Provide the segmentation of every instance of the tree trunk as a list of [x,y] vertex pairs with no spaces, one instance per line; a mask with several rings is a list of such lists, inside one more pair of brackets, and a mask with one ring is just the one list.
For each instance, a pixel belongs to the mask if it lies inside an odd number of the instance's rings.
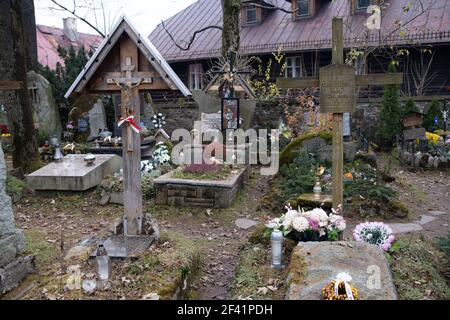
[[241,0],[222,0],[223,14],[223,21],[222,44],[222,53],[223,57],[227,57],[229,50],[238,52],[240,44],[240,16]]
[[[28,49],[28,42],[32,37],[25,36],[25,20],[31,20],[30,13],[34,10],[33,6],[33,1],[11,0],[2,0],[0,3],[0,49],[0,80],[15,80],[23,82],[23,86],[21,90],[0,92],[0,104],[4,104],[10,128],[13,135],[13,164],[15,169],[18,169],[19,174],[32,172],[41,165],[40,159],[37,146],[36,131],[34,127],[33,114],[33,109],[27,87],[27,79],[28,65],[32,63]],[[33,34],[36,34],[35,28]],[[27,15],[23,14],[27,11]]]
[[38,59],[37,43],[36,32],[35,11],[34,2],[33,0],[22,0],[21,5],[24,28],[24,33],[27,46],[28,50],[27,57],[27,62],[28,70],[32,70],[37,67]]

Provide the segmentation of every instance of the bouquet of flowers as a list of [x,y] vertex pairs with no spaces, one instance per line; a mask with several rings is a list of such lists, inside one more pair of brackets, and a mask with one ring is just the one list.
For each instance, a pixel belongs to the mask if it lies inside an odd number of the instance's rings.
[[393,242],[395,241],[395,237],[391,228],[385,224],[380,222],[368,222],[357,225],[353,233],[353,237],[355,241],[364,241],[370,244],[376,245],[386,252],[391,248]]
[[318,208],[311,211],[295,210],[288,206],[287,208],[287,213],[279,218],[269,220],[266,226],[269,233],[276,229],[281,231],[288,237],[297,242],[318,241],[336,241],[346,228],[346,223],[343,217],[339,215],[337,211],[333,210],[332,214],[328,215],[324,210]]

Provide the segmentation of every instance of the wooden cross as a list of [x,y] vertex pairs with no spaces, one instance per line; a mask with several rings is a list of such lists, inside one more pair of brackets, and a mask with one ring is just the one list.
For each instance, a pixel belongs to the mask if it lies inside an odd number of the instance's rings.
[[[126,127],[122,130],[123,166],[124,209],[124,232],[126,236],[136,236],[142,234],[142,225],[143,221],[142,206],[141,175],[141,143],[140,134],[133,131],[130,123],[126,122],[122,125]],[[152,78],[142,78],[133,76],[133,72],[136,68],[133,64],[133,58],[126,55],[121,63],[121,75],[117,78],[107,78],[105,82],[109,85],[114,84],[121,88],[121,115],[123,120],[133,115],[135,124],[139,125],[140,121],[140,105],[139,86],[143,83],[151,83]]]
[[333,181],[333,205],[336,209],[339,205],[343,205],[343,166],[344,162],[343,127],[343,114],[349,112],[354,112],[356,107],[356,98],[357,94],[355,88],[358,86],[399,84],[403,84],[403,73],[397,73],[364,75],[356,75],[353,67],[344,64],[344,43],[343,18],[333,18],[332,29],[332,64],[319,69],[319,77],[308,77],[299,79],[285,78],[281,78],[277,79],[277,85],[281,88],[297,88],[316,87],[320,86],[320,113],[333,113],[333,138],[332,142],[333,154],[333,167],[332,171]]

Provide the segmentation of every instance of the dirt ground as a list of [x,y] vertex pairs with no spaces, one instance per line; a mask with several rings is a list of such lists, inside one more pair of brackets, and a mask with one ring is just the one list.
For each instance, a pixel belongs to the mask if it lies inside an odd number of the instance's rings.
[[[269,178],[261,176],[255,168],[248,184],[240,194],[231,208],[211,210],[155,206],[153,202],[145,202],[145,210],[158,220],[162,233],[178,234],[188,240],[201,252],[201,263],[198,271],[190,286],[191,294],[188,298],[203,299],[217,299],[238,298],[240,283],[252,283],[251,289],[244,291],[246,295],[256,298],[284,299],[283,284],[284,274],[266,268],[263,274],[253,279],[244,279],[251,276],[252,264],[257,265],[263,261],[268,265],[269,246],[260,244],[249,246],[248,240],[254,229],[246,230],[240,229],[234,224],[237,218],[247,218],[263,223],[268,215],[275,215],[259,206],[261,198],[267,193]],[[98,204],[99,196],[96,190],[84,193],[28,194],[13,206],[17,227],[24,229],[28,243],[30,253],[37,254],[38,274],[31,276],[18,288],[3,298],[10,299],[48,299],[47,291],[48,279],[61,274],[61,261],[69,249],[81,241],[87,239],[101,239],[109,235],[112,222],[122,216],[123,207],[114,205],[102,206]],[[391,174],[397,179],[393,186],[400,192],[400,198],[409,207],[411,214],[407,219],[396,219],[395,222],[405,223],[419,219],[421,215],[434,211],[446,212],[436,220],[426,225],[421,233],[431,240],[448,233],[450,217],[450,172],[424,171],[412,171],[400,166],[392,168]],[[142,299],[143,290],[118,289],[96,297],[103,299]],[[356,224],[362,222],[361,218],[348,216],[348,230],[352,230]],[[118,286],[124,286],[123,277],[119,277]],[[245,264],[250,265],[249,270],[240,270]],[[122,261],[119,270],[125,270]],[[60,295],[58,299],[71,298]],[[276,290],[267,292],[266,287]],[[139,275],[134,282],[139,283]],[[284,213],[281,207],[279,214]],[[89,297],[79,296],[84,299]]]

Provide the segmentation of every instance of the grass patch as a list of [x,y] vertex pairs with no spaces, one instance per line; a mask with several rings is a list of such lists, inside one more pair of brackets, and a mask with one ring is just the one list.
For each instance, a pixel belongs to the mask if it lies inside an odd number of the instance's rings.
[[261,243],[251,243],[242,248],[238,264],[236,268],[236,274],[229,295],[228,299],[243,299],[250,298],[254,300],[283,300],[286,292],[284,281],[286,274],[286,270],[276,270],[271,268],[270,261],[270,249],[269,245]]
[[[185,296],[189,290],[189,282],[197,275],[200,264],[200,255],[202,244],[186,238],[179,233],[171,232],[166,232],[161,235],[160,243],[162,247],[147,253],[141,257],[136,261],[129,265],[127,272],[129,276],[139,277],[138,284],[143,294],[150,292],[156,292],[162,299],[166,300],[171,299],[175,296],[180,299]],[[184,288],[184,290],[179,290],[179,288]]]
[[57,247],[47,242],[45,234],[36,230],[27,230],[24,232],[27,245],[26,253],[34,255],[36,260],[37,266],[38,268],[42,268],[43,266],[47,266],[53,262],[55,262],[58,256],[59,252]]
[[197,172],[187,172],[183,170],[183,168],[175,170],[173,174],[173,177],[178,179],[197,180],[224,180],[228,179],[231,173],[231,169],[227,166],[222,166],[219,170],[215,171]]
[[400,300],[418,300],[427,299],[446,300],[450,299],[450,289],[446,280],[442,274],[442,272],[448,262],[444,253],[430,243],[425,241],[424,236],[416,235],[414,236],[403,236],[399,238],[397,247],[388,257],[390,262],[397,291]]

